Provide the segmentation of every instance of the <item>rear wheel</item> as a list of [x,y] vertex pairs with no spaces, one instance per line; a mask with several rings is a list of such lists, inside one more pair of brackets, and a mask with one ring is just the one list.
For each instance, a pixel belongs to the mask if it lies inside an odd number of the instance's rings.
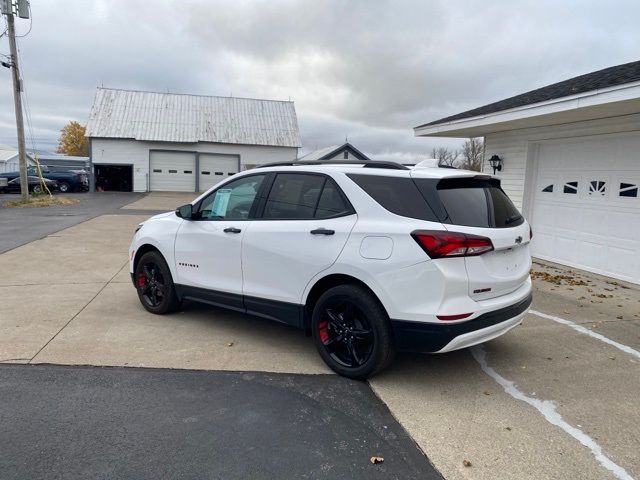
[[58,183],[58,190],[63,193],[66,193],[70,191],[70,184],[66,182],[63,181]]
[[34,193],[38,194],[43,193],[43,189],[41,185],[40,184],[36,184],[32,189],[33,193]]
[[137,291],[140,301],[145,309],[152,313],[159,314],[165,314],[176,310],[180,305],[170,271],[164,259],[160,253],[156,251],[144,253],[137,264],[134,276]]
[[384,369],[393,359],[395,351],[388,316],[378,301],[367,289],[356,285],[341,285],[330,289],[321,296],[314,307],[312,318],[312,331],[315,343],[320,355],[330,368],[341,375],[356,379],[365,379]]

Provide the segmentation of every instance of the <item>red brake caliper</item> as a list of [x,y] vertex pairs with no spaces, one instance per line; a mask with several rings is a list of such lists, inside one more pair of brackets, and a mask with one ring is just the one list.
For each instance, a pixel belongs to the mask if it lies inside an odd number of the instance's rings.
[[137,284],[140,287],[144,287],[146,283],[146,277],[142,272],[140,275],[139,273]]
[[319,337],[322,342],[325,343],[329,340],[328,322],[326,321],[323,321],[319,322]]

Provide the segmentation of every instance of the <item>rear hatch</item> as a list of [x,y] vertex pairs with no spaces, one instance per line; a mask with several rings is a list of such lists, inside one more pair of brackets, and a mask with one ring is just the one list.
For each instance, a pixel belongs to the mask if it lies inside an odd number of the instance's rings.
[[501,188],[498,179],[482,175],[477,176],[449,177],[439,179],[414,177],[414,181],[438,218],[449,231],[482,236],[491,239],[494,250],[477,256],[468,256],[464,258],[468,277],[470,298],[481,300],[497,297],[515,291],[527,281],[531,266],[530,247],[530,230],[528,224]]

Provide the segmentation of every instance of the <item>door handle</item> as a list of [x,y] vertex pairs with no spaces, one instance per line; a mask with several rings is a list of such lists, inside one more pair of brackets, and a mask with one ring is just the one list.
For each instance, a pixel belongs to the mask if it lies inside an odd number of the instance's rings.
[[330,229],[320,228],[312,230],[309,232],[313,235],[334,235],[335,233],[335,231]]
[[242,230],[234,227],[228,227],[223,230],[226,233],[240,233],[241,231]]

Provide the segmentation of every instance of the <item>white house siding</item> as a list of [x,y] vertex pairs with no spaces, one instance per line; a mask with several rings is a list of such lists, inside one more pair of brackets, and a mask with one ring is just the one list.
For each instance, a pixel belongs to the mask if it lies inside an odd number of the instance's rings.
[[143,192],[148,190],[149,163],[149,150],[169,150],[227,154],[240,156],[241,169],[267,163],[282,161],[293,161],[297,156],[297,147],[284,147],[207,143],[203,142],[192,143],[147,142],[130,139],[115,139],[91,138],[91,155],[93,164],[129,164],[133,165],[134,184],[132,189],[136,192]]
[[483,167],[484,172],[494,173],[488,161],[491,156],[495,154],[503,158],[504,163],[503,170],[495,174],[501,179],[503,188],[518,208],[522,210],[527,214],[529,206],[524,204],[524,193],[531,175],[524,175],[531,169],[536,147],[536,142],[566,138],[570,138],[638,131],[640,135],[640,114],[634,114],[617,117],[541,127],[488,134],[485,137],[485,159]]

